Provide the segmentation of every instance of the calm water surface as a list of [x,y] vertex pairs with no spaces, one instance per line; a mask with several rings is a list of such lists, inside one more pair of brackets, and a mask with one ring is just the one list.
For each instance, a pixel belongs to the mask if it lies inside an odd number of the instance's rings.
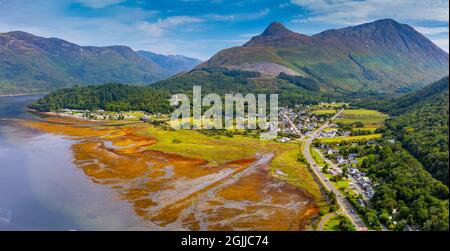
[[37,119],[36,115],[25,112],[25,106],[43,95],[28,95],[30,96],[0,97],[0,230],[120,230],[153,229],[155,228],[145,224],[136,216],[127,202],[120,200],[110,188],[93,183],[72,162],[72,153],[70,148],[74,141],[58,136],[43,133],[21,127],[16,123],[16,119]]

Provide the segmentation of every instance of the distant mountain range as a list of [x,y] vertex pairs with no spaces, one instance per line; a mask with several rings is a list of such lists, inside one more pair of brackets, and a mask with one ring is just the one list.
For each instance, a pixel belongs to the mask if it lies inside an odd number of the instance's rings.
[[157,64],[161,67],[169,71],[173,75],[181,72],[188,71],[192,69],[196,66],[203,62],[198,59],[188,57],[181,55],[164,55],[146,51],[141,50],[136,52],[142,56]]
[[[111,82],[138,84],[147,84],[162,80],[156,85],[171,92],[176,90],[187,91],[194,84],[206,85],[210,91],[225,90],[247,90],[283,93],[288,95],[291,100],[302,98],[317,100],[310,93],[331,94],[335,97],[351,97],[355,95],[378,94],[397,94],[419,89],[426,84],[437,80],[449,74],[449,55],[409,25],[399,23],[389,18],[368,23],[340,29],[328,30],[312,36],[303,35],[289,30],[277,22],[271,23],[262,34],[254,37],[242,46],[222,50],[207,61],[200,64],[200,60],[179,56],[167,56],[145,51],[135,51],[125,46],[113,46],[103,47],[81,46],[56,38],[42,38],[23,32],[0,33],[0,93],[19,93],[42,92],[64,87]],[[187,72],[172,78],[167,78],[180,72]],[[250,74],[242,73],[243,71],[254,72]],[[224,85],[233,82],[229,87]],[[258,72],[261,76],[255,77]]]
[[370,91],[396,93],[418,88],[449,74],[449,58],[448,54],[410,26],[390,19],[384,19],[369,23],[338,29],[328,30],[312,36],[299,34],[289,30],[280,23],[276,22],[270,24],[262,34],[254,37],[242,46],[226,49],[219,52],[210,59],[197,67],[199,69],[206,67],[220,66],[225,68],[260,72],[267,77],[277,77],[281,72],[291,75],[299,75],[317,81],[320,85],[322,91],[355,92],[365,92]]
[[115,82],[135,84],[148,84],[163,79],[180,72],[189,70],[202,61],[196,59],[180,56],[167,56],[144,51],[135,52],[131,48],[124,46],[109,46],[105,47],[81,46],[56,38],[45,38],[19,31],[0,33],[0,94],[6,94],[40,92],[45,92],[60,88],[77,85],[98,84],[109,82]]

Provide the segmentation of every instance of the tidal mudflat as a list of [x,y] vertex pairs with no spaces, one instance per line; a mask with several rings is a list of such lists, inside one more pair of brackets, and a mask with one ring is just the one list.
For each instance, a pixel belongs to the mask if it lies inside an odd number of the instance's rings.
[[209,137],[193,131],[175,131],[163,130],[140,122],[119,124],[112,122],[96,123],[56,117],[49,117],[39,120],[25,120],[18,122],[22,126],[72,140],[71,150],[73,155],[73,162],[93,183],[102,185],[116,192],[118,198],[129,203],[135,213],[150,229],[187,230],[307,230],[310,220],[318,215],[323,199],[317,186],[305,167],[296,161],[300,146],[293,144],[284,144],[272,142],[263,142],[257,139],[241,136],[229,137]]
[[28,95],[30,96],[0,97],[0,230],[137,230],[152,229],[156,227],[138,217],[127,202],[118,198],[117,193],[104,185],[94,183],[74,164],[72,146],[78,142],[70,138],[26,127],[20,126],[22,120],[32,121],[40,118],[38,116],[25,112],[24,106],[42,95]]

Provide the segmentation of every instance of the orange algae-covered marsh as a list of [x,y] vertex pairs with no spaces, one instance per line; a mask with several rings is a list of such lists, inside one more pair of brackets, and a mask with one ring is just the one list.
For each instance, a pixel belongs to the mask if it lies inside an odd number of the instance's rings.
[[76,140],[72,147],[74,162],[93,182],[107,186],[116,191],[120,198],[129,202],[138,216],[142,219],[169,230],[187,229],[192,230],[303,230],[308,228],[310,220],[318,215],[320,206],[325,202],[317,186],[305,167],[295,161],[299,150],[297,144],[284,144],[240,136],[228,137],[209,137],[194,131],[174,131],[159,129],[144,123],[93,122],[54,117],[49,117],[38,121],[27,120],[20,122],[24,126],[45,132]]

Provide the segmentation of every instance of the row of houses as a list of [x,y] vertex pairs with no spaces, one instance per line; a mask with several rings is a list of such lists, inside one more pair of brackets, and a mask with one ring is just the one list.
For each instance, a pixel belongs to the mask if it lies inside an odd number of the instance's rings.
[[346,157],[340,155],[336,156],[336,163],[339,165],[350,164],[350,165],[354,164],[358,164],[358,160],[356,159],[357,155],[358,154],[352,153],[348,154],[347,158],[344,158]]
[[367,178],[367,174],[362,172],[357,168],[351,167],[349,167],[348,172],[353,178],[356,182],[358,186],[363,190],[367,198],[372,198],[375,192],[374,191],[372,184],[372,182],[368,176]]
[[[296,131],[300,131],[306,135],[311,134],[314,129],[319,127],[320,123],[324,121],[324,119],[308,112],[309,106],[295,106],[295,108],[287,107],[281,107],[279,110],[279,114],[280,127],[283,128],[282,132],[289,134],[296,134]],[[292,126],[290,122],[292,122],[296,128],[292,128]]]
[[136,117],[127,113],[121,112],[112,112],[101,110],[103,109],[93,111],[87,110],[62,109],[57,113],[61,116],[71,117],[79,119],[100,120],[118,120],[136,118]]

